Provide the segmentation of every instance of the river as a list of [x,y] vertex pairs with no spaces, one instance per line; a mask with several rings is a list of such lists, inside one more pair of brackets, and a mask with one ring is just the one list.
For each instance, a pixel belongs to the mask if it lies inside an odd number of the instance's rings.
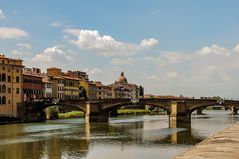
[[192,120],[191,127],[181,128],[169,128],[168,117],[167,115],[161,115],[125,116],[120,116],[116,118],[110,118],[109,123],[96,123],[90,124],[84,123],[84,119],[53,120],[40,123],[14,124],[6,125],[0,125],[0,159],[61,159],[74,159],[78,158],[87,159],[171,159],[184,151],[193,145],[203,140],[207,137],[231,125],[239,120],[239,116],[235,115],[230,115],[230,111],[210,111],[204,110],[205,115],[192,115]]

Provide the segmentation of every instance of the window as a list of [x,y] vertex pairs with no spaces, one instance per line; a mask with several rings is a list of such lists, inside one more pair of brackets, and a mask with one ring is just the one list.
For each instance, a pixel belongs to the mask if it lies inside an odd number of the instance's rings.
[[11,104],[10,100],[8,100],[8,104]]
[[16,89],[16,94],[19,94],[20,92],[19,88]]
[[11,82],[11,76],[8,76],[8,82]]
[[6,80],[6,74],[4,72],[2,75],[2,81],[5,82]]
[[11,91],[11,88],[8,88],[8,92],[10,95]]
[[16,69],[16,72],[19,73],[19,69]]
[[6,97],[4,95],[2,98],[2,104],[6,104]]
[[19,83],[20,79],[19,80],[19,76],[16,76],[16,82]]
[[3,84],[2,87],[2,93],[6,93],[6,85]]
[[0,95],[0,106],[2,103],[2,97]]

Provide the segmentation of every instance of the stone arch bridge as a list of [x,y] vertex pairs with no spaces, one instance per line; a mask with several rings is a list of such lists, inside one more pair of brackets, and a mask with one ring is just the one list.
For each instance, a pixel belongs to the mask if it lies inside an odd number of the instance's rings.
[[109,118],[109,113],[114,110],[117,110],[117,108],[128,105],[132,105],[132,108],[134,104],[148,105],[158,107],[167,111],[170,119],[170,124],[175,124],[174,127],[178,123],[191,123],[191,113],[196,110],[201,110],[209,106],[221,105],[227,107],[236,113],[239,108],[239,101],[233,100],[225,100],[221,102],[211,99],[183,99],[179,98],[171,99],[161,99],[151,98],[145,99],[143,98],[133,102],[129,99],[106,99],[93,101],[77,100],[63,100],[53,104],[51,101],[41,101],[30,104],[31,103],[27,103],[29,109],[30,108],[39,111],[44,109],[55,104],[55,105],[75,108],[80,110],[84,112],[85,114],[86,121],[95,122],[107,122]]

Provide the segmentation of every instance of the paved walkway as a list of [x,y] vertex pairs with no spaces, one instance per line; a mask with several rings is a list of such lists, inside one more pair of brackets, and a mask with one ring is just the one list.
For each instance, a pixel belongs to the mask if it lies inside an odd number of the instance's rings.
[[177,159],[239,159],[239,122],[232,126],[210,137],[198,144],[194,146],[176,158]]

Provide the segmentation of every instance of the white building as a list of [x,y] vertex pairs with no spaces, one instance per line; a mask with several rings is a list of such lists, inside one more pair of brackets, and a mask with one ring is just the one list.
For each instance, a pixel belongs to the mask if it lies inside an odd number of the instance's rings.
[[43,97],[46,98],[52,98],[53,97],[53,93],[52,95],[53,91],[53,82],[49,81],[48,76],[44,76],[43,79]]

